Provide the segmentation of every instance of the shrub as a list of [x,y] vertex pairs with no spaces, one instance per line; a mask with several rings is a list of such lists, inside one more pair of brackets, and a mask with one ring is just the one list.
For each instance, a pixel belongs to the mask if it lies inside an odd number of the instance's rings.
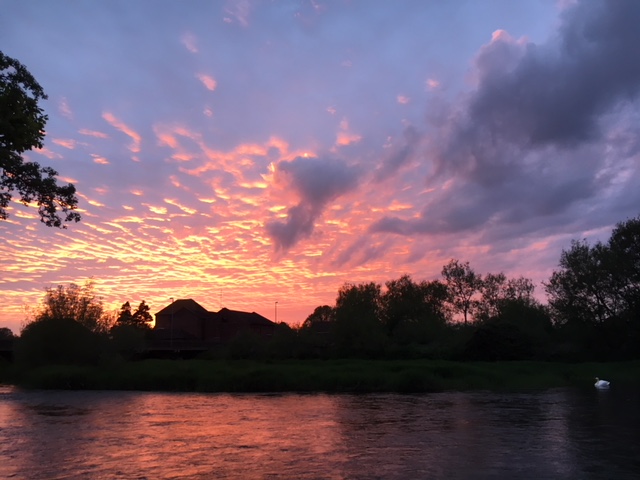
[[511,324],[502,322],[490,322],[479,327],[467,344],[464,353],[464,357],[469,360],[497,361],[530,359],[533,355],[533,345],[530,337],[517,327]]
[[28,367],[34,367],[53,364],[97,364],[100,359],[105,348],[103,338],[99,335],[92,332],[74,320],[66,319],[49,318],[34,322],[26,326],[16,344],[15,357],[17,364]]

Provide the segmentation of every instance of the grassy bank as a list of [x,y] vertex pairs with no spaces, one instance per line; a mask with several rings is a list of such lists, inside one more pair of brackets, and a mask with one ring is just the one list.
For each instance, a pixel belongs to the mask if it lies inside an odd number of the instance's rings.
[[21,371],[8,364],[0,365],[0,381],[29,388],[147,390],[213,392],[395,392],[403,393],[454,390],[516,390],[543,389],[566,386],[591,387],[595,375],[611,380],[613,385],[640,384],[640,362],[566,364],[542,362],[503,362],[499,363],[434,361],[430,360],[390,361],[353,360],[319,360],[270,362],[206,360],[148,360],[136,362],[125,362],[97,367],[67,366],[49,366]]

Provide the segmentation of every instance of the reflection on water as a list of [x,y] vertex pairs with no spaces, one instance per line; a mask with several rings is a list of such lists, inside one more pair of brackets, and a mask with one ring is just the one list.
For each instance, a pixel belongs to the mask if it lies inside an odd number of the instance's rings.
[[412,478],[617,478],[640,478],[640,394],[636,391],[557,390],[539,393],[504,394],[484,392],[419,395],[247,395],[110,392],[22,391],[0,386],[0,478],[34,479],[281,478],[352,478],[375,479]]

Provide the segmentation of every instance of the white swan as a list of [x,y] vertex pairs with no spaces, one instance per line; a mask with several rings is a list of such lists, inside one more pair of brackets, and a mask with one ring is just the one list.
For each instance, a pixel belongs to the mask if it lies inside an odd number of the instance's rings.
[[602,380],[597,377],[595,377],[596,382],[595,382],[594,386],[598,389],[608,389],[610,385],[610,382],[605,380]]

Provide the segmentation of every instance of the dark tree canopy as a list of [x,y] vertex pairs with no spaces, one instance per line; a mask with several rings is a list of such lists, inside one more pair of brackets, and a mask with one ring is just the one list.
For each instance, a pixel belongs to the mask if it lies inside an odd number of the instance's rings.
[[323,305],[315,308],[312,314],[309,315],[305,320],[302,326],[303,328],[312,329],[319,329],[328,330],[335,319],[335,313],[334,308],[328,305]]
[[88,281],[82,286],[72,283],[66,286],[49,287],[45,289],[46,294],[41,304],[35,310],[32,323],[36,323],[48,319],[69,319],[75,321],[94,333],[100,333],[108,330],[111,320],[105,310],[101,300],[94,294],[94,285],[93,281]]
[[563,250],[559,264],[559,269],[553,272],[549,282],[545,285],[552,311],[557,322],[561,323],[574,322],[584,322],[594,324],[601,324],[616,319],[630,319],[636,322],[640,311],[640,216],[617,224],[607,243],[598,242],[592,246],[585,241],[573,241],[569,250]]
[[463,315],[464,323],[467,324],[469,315],[474,305],[473,297],[478,293],[481,283],[481,278],[471,268],[468,262],[462,263],[453,258],[449,263],[444,266],[442,270],[442,274],[449,294],[449,301],[455,312]]
[[445,304],[447,297],[447,292],[444,284],[438,281],[428,282],[424,281],[417,283],[413,281],[409,275],[403,275],[399,279],[386,282],[386,292],[381,296],[382,312],[382,318],[388,334],[393,336],[399,331],[410,331],[412,336],[416,336],[416,326],[432,327],[445,324],[447,320],[447,315]]
[[342,353],[351,353],[369,355],[373,355],[381,351],[381,347],[384,342],[384,329],[380,321],[381,303],[381,286],[373,282],[354,285],[347,283],[340,288],[336,302],[334,332],[338,349]]
[[133,322],[134,324],[143,328],[150,328],[153,318],[150,313],[150,308],[143,299],[139,305],[136,310],[132,315]]
[[129,325],[138,328],[146,329],[150,328],[153,318],[150,313],[150,307],[143,300],[132,314],[132,309],[130,303],[127,301],[122,305],[116,321],[116,325]]
[[129,324],[133,323],[133,317],[130,303],[127,301],[122,305],[116,321],[119,324]]
[[15,192],[23,204],[36,203],[41,221],[50,227],[65,228],[63,222],[80,221],[80,216],[76,211],[78,201],[73,184],[58,185],[56,177],[59,173],[49,167],[41,167],[37,162],[25,162],[21,155],[26,151],[43,146],[44,132],[47,116],[39,106],[38,101],[48,99],[41,86],[21,63],[0,51],[0,221],[8,218],[7,208]]

